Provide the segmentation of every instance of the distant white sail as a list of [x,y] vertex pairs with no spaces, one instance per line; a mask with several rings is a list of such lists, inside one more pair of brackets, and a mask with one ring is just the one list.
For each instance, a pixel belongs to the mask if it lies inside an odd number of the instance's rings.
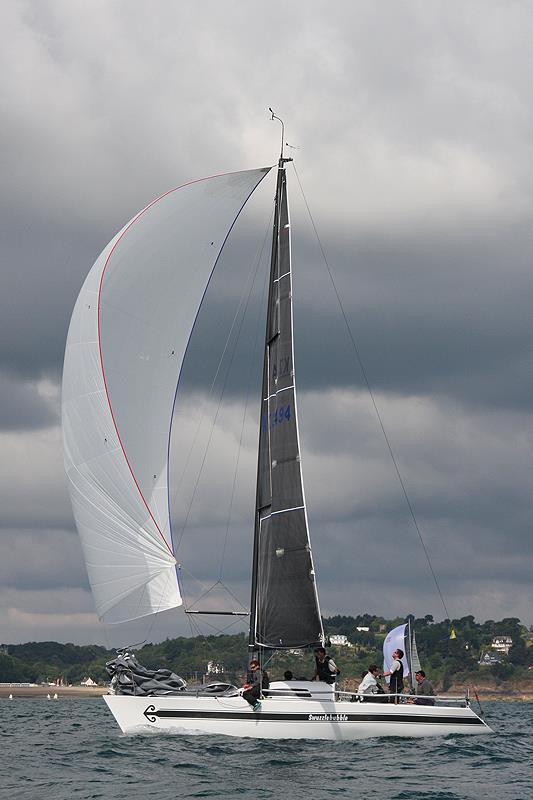
[[189,338],[207,285],[227,235],[242,207],[268,170],[262,169],[229,174],[194,182],[167,193],[140,212],[110,242],[92,268],[82,288],[71,319],[65,355],[62,396],[62,418],[66,469],[74,512],[98,615],[107,622],[121,622],[181,605],[171,538],[168,499],[168,445],[175,391]]
[[421,666],[418,654],[416,643],[416,639],[414,630],[411,630],[411,658],[410,656],[411,674],[413,675],[421,669]]

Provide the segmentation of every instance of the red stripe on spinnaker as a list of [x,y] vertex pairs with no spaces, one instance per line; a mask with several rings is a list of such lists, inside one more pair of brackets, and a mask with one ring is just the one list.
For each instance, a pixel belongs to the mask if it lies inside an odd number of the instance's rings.
[[127,232],[151,207],[164,198],[174,192],[191,185],[215,178],[222,177],[233,173],[223,173],[191,181],[167,191],[153,200],[133,218],[122,232],[112,248],[106,259],[99,282],[97,309],[97,326],[98,344],[100,363],[104,385],[105,392],[113,423],[125,460],[135,484],[145,506],[169,553],[174,557],[174,553],[165,538],[145,498],[133,471],[124,447],[118,428],[114,414],[109,394],[103,360],[101,337],[100,311],[101,307],[101,295],[104,276],[111,257]]

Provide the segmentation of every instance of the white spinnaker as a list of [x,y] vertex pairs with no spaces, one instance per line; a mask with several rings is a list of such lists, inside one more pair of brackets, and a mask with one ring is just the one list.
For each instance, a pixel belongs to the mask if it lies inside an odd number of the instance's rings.
[[260,169],[228,174],[191,183],[165,194],[134,217],[106,247],[88,274],[74,309],[67,339],[62,386],[62,420],[66,469],[73,508],[98,616],[110,624],[133,619],[181,605],[172,546],[168,502],[168,444],[175,391],[186,348],[205,289],[229,230],[246,201],[269,169]]

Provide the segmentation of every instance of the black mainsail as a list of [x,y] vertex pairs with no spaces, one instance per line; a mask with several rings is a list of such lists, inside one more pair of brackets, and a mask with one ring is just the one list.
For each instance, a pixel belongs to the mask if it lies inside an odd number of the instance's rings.
[[284,159],[282,153],[278,167],[264,358],[259,445],[252,581],[251,614],[249,647],[254,651],[260,648],[277,649],[299,648],[323,643],[324,639],[310,545],[302,477],[296,407],[293,352],[292,288],[289,217],[287,196],[285,163],[292,159]]

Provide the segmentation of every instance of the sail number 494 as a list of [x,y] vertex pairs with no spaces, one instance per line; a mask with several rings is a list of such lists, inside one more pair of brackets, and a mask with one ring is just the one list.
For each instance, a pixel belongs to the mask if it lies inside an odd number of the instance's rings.
[[[273,427],[282,423],[290,421],[292,416],[291,406],[289,403],[288,405],[279,407],[274,411],[270,413],[270,426]],[[266,429],[267,422],[267,418],[265,414],[262,420],[263,428]]]

